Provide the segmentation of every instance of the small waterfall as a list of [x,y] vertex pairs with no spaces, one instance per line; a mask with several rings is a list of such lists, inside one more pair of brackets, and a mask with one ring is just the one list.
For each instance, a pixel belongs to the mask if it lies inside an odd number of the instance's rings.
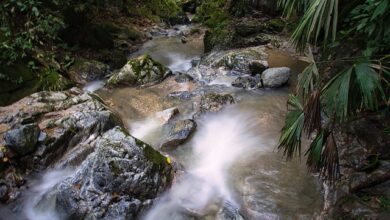
[[197,215],[201,216],[206,215],[212,212],[216,213],[222,203],[227,202],[238,209],[241,204],[235,200],[234,192],[229,185],[229,169],[239,160],[244,160],[250,153],[262,151],[261,146],[261,139],[253,133],[255,125],[251,120],[251,116],[231,109],[216,115],[209,115],[204,118],[200,124],[199,129],[191,143],[195,159],[188,169],[188,173],[181,177],[177,182],[144,217],[145,220],[164,219],[186,219],[185,215]]

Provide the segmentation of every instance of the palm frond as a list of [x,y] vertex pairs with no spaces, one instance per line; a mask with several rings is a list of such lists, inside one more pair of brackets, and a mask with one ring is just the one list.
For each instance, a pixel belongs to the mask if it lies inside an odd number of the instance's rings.
[[323,148],[326,142],[328,135],[326,131],[322,129],[321,130],[313,141],[308,149],[305,154],[306,157],[307,155],[307,165],[312,171],[316,172],[320,171],[321,167],[321,161]]
[[345,120],[349,113],[349,108],[350,104],[349,101],[350,93],[351,79],[353,68],[350,68],[338,74],[334,77],[324,86],[321,97],[325,103],[325,107],[328,113],[334,113],[336,120],[341,121]]
[[297,15],[306,10],[310,2],[310,0],[278,0],[278,8],[281,8],[283,11],[283,16],[287,17],[288,18],[294,15]]
[[316,131],[320,130],[321,126],[321,108],[320,91],[317,90],[312,92],[309,99],[306,104],[304,108],[304,113],[305,117],[304,122],[304,130],[309,136],[312,132]]
[[345,121],[349,115],[353,115],[363,110],[378,110],[378,101],[382,101],[386,102],[386,96],[381,84],[381,80],[378,73],[372,68],[370,63],[366,62],[361,62],[356,64],[344,71],[338,74],[327,83],[323,89],[322,100],[324,101],[327,112],[335,115],[335,119],[339,122]]
[[318,86],[319,80],[319,72],[310,47],[306,56],[310,59],[310,63],[303,71],[298,77],[298,81],[296,89],[296,93],[303,98],[303,101],[305,104],[308,97],[314,89]]
[[290,94],[288,103],[289,111],[286,117],[285,122],[285,126],[283,127],[277,148],[278,150],[282,150],[287,159],[291,159],[296,154],[301,155],[301,138],[303,130],[304,119],[304,115],[303,108],[297,96],[291,95]]
[[326,141],[322,154],[321,161],[321,176],[325,177],[328,180],[332,182],[338,179],[340,173],[339,168],[339,162],[338,151],[336,143],[334,137],[332,133],[331,133],[327,136]]
[[292,42],[295,47],[301,51],[302,51],[306,48],[306,44],[310,42],[316,43],[321,33],[323,33],[323,39],[325,44],[329,39],[329,33],[331,33],[331,40],[334,41],[336,37],[338,18],[338,0],[311,0],[309,6],[292,35]]

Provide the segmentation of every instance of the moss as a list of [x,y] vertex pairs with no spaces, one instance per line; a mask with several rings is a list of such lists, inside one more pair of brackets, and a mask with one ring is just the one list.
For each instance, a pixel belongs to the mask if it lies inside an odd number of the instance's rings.
[[53,69],[49,68],[44,70],[43,71],[40,76],[39,89],[39,90],[58,91],[66,90],[72,86],[72,83],[67,79],[61,75],[56,71]]
[[266,22],[266,26],[269,31],[278,32],[284,31],[283,30],[286,25],[286,24],[283,20],[279,18],[274,18],[276,19],[272,19]]
[[138,146],[142,147],[143,150],[146,158],[152,162],[156,165],[163,165],[167,163],[167,162],[166,158],[157,151],[155,150],[149,145],[135,138],[136,142]]

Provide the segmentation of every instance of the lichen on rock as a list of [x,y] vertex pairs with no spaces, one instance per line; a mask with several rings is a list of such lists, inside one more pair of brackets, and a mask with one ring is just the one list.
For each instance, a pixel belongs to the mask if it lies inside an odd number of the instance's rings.
[[150,56],[146,54],[146,55],[131,59],[120,71],[116,73],[108,79],[108,84],[112,86],[121,85],[133,86],[140,85],[147,85],[159,82],[166,78],[167,76],[171,74],[171,71],[160,63],[153,60]]

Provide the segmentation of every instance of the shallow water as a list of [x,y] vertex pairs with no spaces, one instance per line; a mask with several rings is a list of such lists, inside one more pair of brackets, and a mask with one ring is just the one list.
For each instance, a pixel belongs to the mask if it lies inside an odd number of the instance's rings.
[[[187,143],[173,151],[166,153],[185,167],[187,172],[173,186],[150,211],[144,218],[147,220],[154,219],[191,219],[195,216],[199,219],[216,219],[218,207],[225,202],[229,202],[249,219],[309,219],[322,208],[322,202],[319,185],[316,180],[307,170],[304,164],[297,160],[287,162],[275,149],[286,114],[286,104],[289,90],[292,86],[275,90],[269,89],[261,89],[248,91],[227,86],[232,79],[220,77],[213,81],[207,86],[201,88],[205,92],[216,91],[220,93],[231,93],[237,102],[218,114],[205,116],[198,124],[198,128],[191,140]],[[159,146],[163,132],[161,124],[156,118],[156,113],[171,107],[178,107],[183,118],[189,118],[193,110],[192,101],[178,101],[165,98],[170,93],[176,91],[193,91],[199,86],[194,83],[179,84],[170,78],[160,84],[147,88],[122,88],[111,91],[99,91],[100,96],[113,103],[113,108],[117,110],[127,123],[130,133],[155,147]],[[201,54],[194,54],[194,44],[183,45],[178,39],[166,38],[161,38],[144,46],[152,57],[171,67],[180,66],[180,61],[190,63],[189,59],[172,59],[179,54],[184,57],[197,57]],[[288,66],[292,69],[294,76],[290,84],[294,84],[297,75],[305,66],[304,62],[293,58],[282,52],[274,50],[268,51],[270,67]],[[186,67],[179,71],[186,71]]]
[[[315,179],[307,170],[304,164],[296,160],[287,163],[275,149],[283,125],[289,88],[252,90],[248,91],[229,86],[229,78],[220,78],[205,86],[200,86],[193,82],[177,83],[172,77],[159,84],[145,88],[131,88],[101,89],[96,92],[114,109],[119,113],[132,135],[156,147],[160,144],[164,131],[158,113],[173,106],[179,109],[181,118],[190,118],[195,110],[194,102],[199,101],[199,97],[186,101],[180,101],[166,97],[169,93],[177,91],[196,91],[226,93],[232,94],[237,102],[218,113],[206,115],[199,120],[197,130],[191,139],[185,144],[173,151],[164,153],[185,167],[186,172],[181,172],[174,184],[143,217],[147,220],[158,219],[166,220],[177,219],[218,219],[218,211],[223,204],[228,204],[239,211],[246,219],[309,219],[323,208],[319,185]],[[204,51],[201,37],[191,38],[187,44],[182,44],[178,35],[173,36],[156,38],[146,43],[140,52],[134,56],[147,52],[155,59],[175,71],[186,72],[191,66],[191,60],[200,57]],[[73,171],[55,170],[49,172],[32,185],[26,195],[24,213],[25,219],[59,219],[56,213],[50,213],[50,203],[44,212],[39,207],[35,207],[36,203],[46,191]],[[278,51],[268,51],[270,67],[289,66],[295,75],[304,68],[304,63]],[[100,88],[104,82],[95,82],[88,85],[85,90],[91,92]]]

